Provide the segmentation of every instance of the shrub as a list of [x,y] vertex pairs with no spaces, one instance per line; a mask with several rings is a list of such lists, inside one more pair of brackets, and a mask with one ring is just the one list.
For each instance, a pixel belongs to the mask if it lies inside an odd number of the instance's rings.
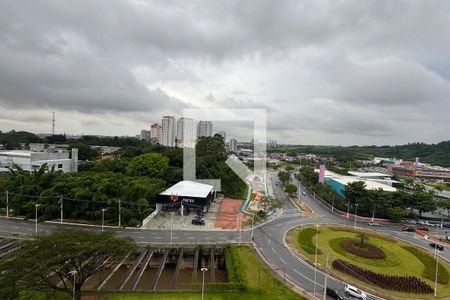
[[433,291],[430,285],[418,278],[413,276],[392,276],[373,272],[369,270],[361,268],[357,266],[347,262],[343,260],[338,259],[333,261],[332,266],[337,270],[366,281],[372,284],[388,290],[398,291],[403,292],[421,294],[432,293]]
[[225,251],[225,258],[227,274],[229,283],[239,287],[239,289],[243,291],[247,291],[248,289],[243,275],[242,270],[238,256],[235,253],[234,249],[230,247],[228,247]]
[[383,250],[373,245],[366,242],[365,244],[365,248],[360,247],[358,241],[354,240],[346,239],[340,242],[340,246],[345,250],[351,253],[361,257],[373,259],[382,259],[386,258],[386,255]]
[[[425,267],[422,276],[427,279],[433,281],[435,280],[436,264],[436,260],[432,256],[417,248],[412,246],[403,246],[403,248],[411,253],[419,259],[423,263]],[[447,284],[449,281],[449,273],[447,269],[443,264],[439,263],[438,266],[438,277],[437,281],[441,284]]]
[[[311,254],[315,254],[316,252],[316,246],[313,241],[313,237],[316,235],[317,231],[315,228],[306,228],[298,232],[297,237],[297,242],[298,244],[306,253]],[[317,254],[321,254],[322,253],[319,248],[318,250],[317,248]]]

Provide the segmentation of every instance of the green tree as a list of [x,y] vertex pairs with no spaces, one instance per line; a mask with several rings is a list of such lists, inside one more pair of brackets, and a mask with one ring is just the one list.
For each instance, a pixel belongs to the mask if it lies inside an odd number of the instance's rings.
[[368,193],[366,189],[365,190],[366,184],[362,181],[356,181],[347,184],[344,191],[345,200],[348,202],[352,204],[361,203],[367,199]]
[[408,215],[408,213],[404,208],[398,207],[393,207],[389,208],[387,213],[389,218],[393,221],[395,222],[399,222],[400,220]]
[[128,167],[128,174],[135,176],[146,176],[150,177],[161,178],[165,173],[168,167],[169,163],[168,158],[158,153],[147,153],[135,157],[132,159]]
[[366,247],[365,240],[366,242],[369,238],[368,234],[366,232],[362,231],[358,233],[357,236],[360,240],[360,247],[364,248]]
[[[75,288],[75,299],[81,299],[81,287],[93,275],[107,268],[109,264],[116,264],[129,253],[138,250],[135,242],[127,238],[117,238],[113,232],[98,233],[75,229],[59,229],[49,234],[39,235],[35,239],[21,242],[20,248],[3,259],[0,263],[0,287],[4,287],[13,282],[18,290],[23,290],[39,292],[53,292],[60,291],[71,295]],[[77,276],[72,276],[75,271]]]
[[447,200],[442,200],[438,202],[438,206],[443,209],[446,209],[447,211],[447,216],[450,217],[450,199],[445,199]]
[[285,187],[285,192],[289,194],[293,194],[297,192],[297,186],[292,184],[287,184]]
[[290,178],[290,173],[288,172],[283,171],[279,171],[278,176],[280,180],[283,184],[287,184],[289,182]]
[[417,209],[419,212],[419,216],[421,217],[423,212],[430,212],[434,211],[437,207],[437,203],[436,202],[433,198],[433,194],[432,193],[419,190],[417,190],[411,195],[414,199],[415,204],[413,208]]

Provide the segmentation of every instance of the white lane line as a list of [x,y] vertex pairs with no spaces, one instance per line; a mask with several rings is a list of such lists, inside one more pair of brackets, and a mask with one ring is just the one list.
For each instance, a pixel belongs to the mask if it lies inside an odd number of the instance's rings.
[[300,275],[302,275],[300,272],[295,269],[293,269],[293,271]]
[[162,239],[162,237],[154,237],[154,239]]
[[287,264],[286,261],[285,261],[281,258],[279,259],[285,264]]
[[276,254],[276,250],[275,252],[274,248],[271,248],[274,253]]
[[270,240],[269,238],[268,243],[270,246]]
[[186,237],[191,240],[195,238],[191,236],[192,237]]

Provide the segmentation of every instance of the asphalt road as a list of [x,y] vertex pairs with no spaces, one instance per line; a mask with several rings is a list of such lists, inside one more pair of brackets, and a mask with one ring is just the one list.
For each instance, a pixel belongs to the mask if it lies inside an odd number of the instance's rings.
[[[273,217],[266,223],[256,227],[253,231],[254,245],[265,260],[280,276],[310,293],[315,290],[318,297],[322,294],[325,276],[322,272],[315,272],[314,268],[301,260],[286,246],[284,241],[285,235],[291,228],[304,224],[342,224],[354,226],[353,220],[347,220],[340,217],[316,200],[308,192],[301,198],[315,213],[315,217],[305,217],[285,194],[276,175],[272,173],[268,175],[272,183],[274,195],[283,202],[282,212]],[[181,231],[157,230],[125,229],[108,228],[104,230],[115,230],[119,236],[128,236],[143,244],[171,244],[202,243],[207,244],[230,243],[251,243],[252,230],[244,230],[240,232],[232,231]],[[432,251],[426,240],[417,237],[412,233],[402,232],[399,225],[388,225],[378,228],[371,228],[367,224],[356,222],[358,227],[367,228],[390,235],[422,247],[428,251]],[[21,235],[33,235],[35,231],[35,225],[34,221],[28,221],[0,218],[0,234],[5,233]],[[328,276],[327,286],[342,292],[344,283]],[[47,232],[61,226],[60,224],[38,223],[38,232]],[[102,228],[91,226],[82,226],[76,225],[77,228],[100,231]],[[450,254],[448,250],[440,254],[446,259],[450,261]],[[295,184],[299,185],[301,191],[307,190],[293,178]],[[369,295],[368,299],[378,299]]]

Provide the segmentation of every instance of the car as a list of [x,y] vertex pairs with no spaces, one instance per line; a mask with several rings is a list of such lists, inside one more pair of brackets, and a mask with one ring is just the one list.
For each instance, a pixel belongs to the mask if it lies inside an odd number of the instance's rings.
[[449,228],[450,228],[450,223],[444,223],[442,226],[442,227]]
[[433,248],[435,248],[440,251],[444,251],[444,246],[441,245],[437,243],[430,243],[429,246]]
[[304,196],[306,196],[306,192],[303,191],[302,194]]
[[419,230],[424,231],[429,231],[428,227],[424,226],[420,226],[416,228]]
[[192,222],[191,220],[192,225],[205,225],[205,221],[203,219],[199,218],[194,218],[193,220],[192,218]]
[[346,284],[344,288],[344,291],[347,297],[350,296],[351,296],[358,299],[365,300],[367,299],[367,297],[365,293],[361,290],[355,287],[348,284]]
[[339,295],[338,291],[330,288],[327,288],[326,291],[326,295],[331,297],[331,298],[340,300],[344,300],[344,298],[343,297]]
[[404,231],[411,232],[415,232],[415,228],[407,226],[406,226],[401,229]]
[[379,227],[383,225],[379,224],[381,223],[371,222],[367,224],[370,226]]

